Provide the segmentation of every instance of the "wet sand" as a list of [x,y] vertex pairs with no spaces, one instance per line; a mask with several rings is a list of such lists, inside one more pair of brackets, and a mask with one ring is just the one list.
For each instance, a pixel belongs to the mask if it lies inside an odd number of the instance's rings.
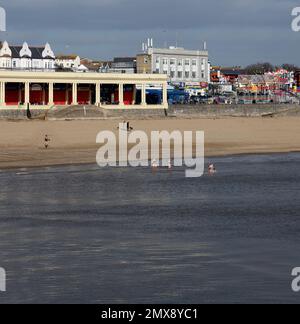
[[[16,122],[0,121],[0,169],[72,164],[91,163],[96,162],[96,152],[100,145],[95,143],[98,132],[105,130],[111,130],[117,133],[118,124],[121,120],[87,120],[83,121],[20,121]],[[239,118],[205,119],[181,119],[143,120],[131,121],[134,130],[145,130],[148,134],[151,130],[184,131],[191,131],[201,130],[205,131],[205,156],[217,156],[252,153],[276,153],[300,151],[300,117],[283,117],[281,118]],[[51,139],[49,150],[44,150],[44,137],[47,133]]]

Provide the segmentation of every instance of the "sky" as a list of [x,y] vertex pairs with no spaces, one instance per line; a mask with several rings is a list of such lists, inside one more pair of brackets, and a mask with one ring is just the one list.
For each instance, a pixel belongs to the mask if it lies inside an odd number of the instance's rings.
[[83,57],[105,60],[120,56],[132,56],[140,52],[142,42],[149,37],[153,38],[155,47],[169,46],[177,44],[188,49],[202,49],[206,40],[210,58],[213,65],[233,66],[243,66],[257,62],[268,61],[274,64],[290,63],[300,65],[300,32],[294,32],[291,28],[292,17],[291,13],[293,8],[300,6],[300,0],[140,0],[25,0],[1,0],[0,5],[6,10],[7,18],[7,32],[1,32],[0,40],[6,40],[12,45],[21,44],[26,41],[31,45],[43,45],[48,41],[56,53],[77,54]]

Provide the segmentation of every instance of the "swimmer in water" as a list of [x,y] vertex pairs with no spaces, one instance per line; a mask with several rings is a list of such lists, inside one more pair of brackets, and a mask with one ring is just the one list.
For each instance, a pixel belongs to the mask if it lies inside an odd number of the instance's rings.
[[215,174],[217,172],[215,167],[214,164],[209,164],[208,169],[208,173],[211,175]]
[[156,160],[154,159],[152,162],[152,168],[154,169],[158,168],[158,165]]

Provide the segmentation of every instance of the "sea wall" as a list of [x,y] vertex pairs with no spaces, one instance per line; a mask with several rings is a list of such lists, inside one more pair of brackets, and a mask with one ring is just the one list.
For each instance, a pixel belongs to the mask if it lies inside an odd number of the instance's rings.
[[293,104],[253,104],[251,105],[185,105],[171,106],[169,110],[169,115],[173,114],[178,117],[195,117],[193,116],[209,118],[228,117],[249,117],[272,116],[291,115],[295,115],[300,114],[300,106]]
[[[48,110],[35,108],[30,110],[32,118],[53,120],[60,119],[111,119],[115,118],[128,119],[149,119],[172,118],[211,118],[234,117],[253,117],[300,116],[300,106],[288,104],[268,104],[264,105],[254,104],[252,105],[179,105],[170,106],[168,110],[160,109],[130,109],[126,110],[122,109],[105,109],[92,106],[82,106],[58,107]],[[27,119],[27,110],[0,108],[0,119],[11,120]]]
[[[0,119],[9,120],[21,120],[28,119],[27,116],[27,110],[25,109],[12,109],[0,108]],[[45,109],[33,109],[35,110],[31,110],[30,113],[33,119],[34,118],[41,117],[42,119],[45,114]]]

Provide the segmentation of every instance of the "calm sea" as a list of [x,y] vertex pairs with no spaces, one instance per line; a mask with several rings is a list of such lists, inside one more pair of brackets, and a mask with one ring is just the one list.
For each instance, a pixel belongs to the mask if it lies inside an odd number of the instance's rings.
[[147,168],[112,168],[100,169],[95,166],[76,166],[0,171],[0,267],[5,268],[7,276],[7,293],[0,293],[0,303],[204,303],[248,303],[261,302],[265,303],[300,302],[300,295],[291,291],[291,270],[300,265],[300,153],[277,155],[239,156],[213,159],[219,173],[214,177],[206,175],[198,179],[185,179],[183,167],[170,171],[163,169],[153,173]]

